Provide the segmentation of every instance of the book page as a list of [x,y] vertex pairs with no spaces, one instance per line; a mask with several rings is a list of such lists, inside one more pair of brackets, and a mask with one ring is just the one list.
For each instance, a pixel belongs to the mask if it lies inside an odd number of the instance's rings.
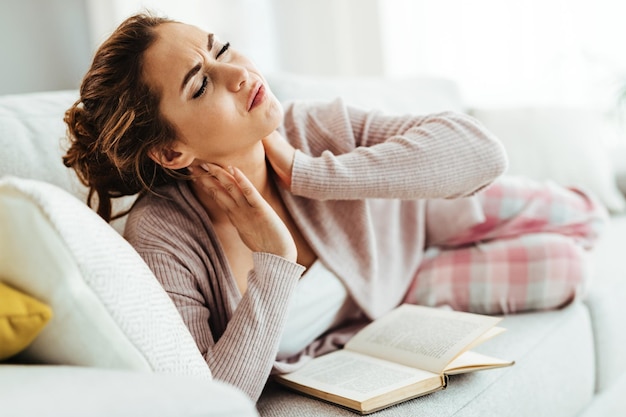
[[319,357],[306,364],[303,368],[289,374],[281,375],[276,378],[289,381],[324,392],[361,402],[366,400],[424,380],[437,379],[438,384],[441,380],[440,375],[417,369],[343,350],[339,350]]
[[502,333],[506,331],[506,329],[501,327],[493,327],[472,342],[467,348],[469,350]]
[[455,375],[455,374],[471,372],[479,370],[489,369],[501,367],[505,367],[513,365],[515,361],[510,361],[499,359],[472,351],[466,351],[460,355],[445,367],[445,373],[449,375]]
[[396,362],[408,366],[426,370],[435,373],[442,373],[448,363],[468,348],[473,342],[499,322],[501,318],[420,306],[405,304],[365,327],[347,343],[345,349]]

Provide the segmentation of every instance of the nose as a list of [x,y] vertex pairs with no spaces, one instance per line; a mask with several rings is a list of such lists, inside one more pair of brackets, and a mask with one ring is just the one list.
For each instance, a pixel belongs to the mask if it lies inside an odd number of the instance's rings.
[[227,63],[222,63],[221,73],[222,73],[223,80],[228,90],[235,92],[239,91],[249,79],[249,75],[248,70],[244,67],[239,65],[235,65]]

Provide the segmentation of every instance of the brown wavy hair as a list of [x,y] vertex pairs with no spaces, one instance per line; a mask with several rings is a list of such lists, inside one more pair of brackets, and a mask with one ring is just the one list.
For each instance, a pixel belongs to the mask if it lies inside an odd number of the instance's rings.
[[65,114],[64,120],[68,127],[70,146],[63,157],[63,164],[74,169],[82,183],[89,187],[87,202],[91,208],[97,199],[97,213],[108,222],[127,213],[112,214],[112,199],[124,196],[153,191],[155,187],[171,182],[177,177],[177,172],[163,168],[148,157],[148,150],[162,148],[172,143],[176,138],[175,128],[159,112],[160,93],[148,87],[142,76],[144,53],[157,39],[156,28],[161,24],[174,21],[147,13],[142,13],[127,18],[96,51],[92,64],[83,79],[80,89],[80,97]]

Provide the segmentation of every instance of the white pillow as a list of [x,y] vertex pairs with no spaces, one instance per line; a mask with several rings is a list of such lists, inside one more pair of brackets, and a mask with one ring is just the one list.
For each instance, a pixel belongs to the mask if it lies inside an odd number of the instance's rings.
[[502,141],[507,151],[510,163],[508,173],[512,175],[521,175],[540,180],[551,179],[563,185],[581,186],[595,194],[611,212],[622,212],[626,207],[626,202],[616,183],[616,176],[606,147],[615,137],[616,131],[599,111],[581,108],[545,108],[475,109],[471,114],[478,119]]
[[[0,96],[0,176],[13,176],[41,180],[58,186],[76,196],[84,203],[87,195],[87,188],[81,184],[74,171],[65,167],[62,161],[62,157],[69,145],[66,135],[67,127],[63,121],[65,112],[80,97],[76,89],[66,91],[54,91]],[[113,213],[125,210],[134,201],[134,197],[126,197],[121,199],[115,199]],[[125,224],[126,216],[111,223],[121,235]]]
[[63,165],[62,159],[67,143],[65,138],[66,128],[63,120],[65,111],[78,99],[78,90],[62,91],[10,95],[0,96],[0,177],[7,175],[42,180],[56,185],[77,195],[81,194],[86,196],[86,191],[74,173]]
[[5,177],[0,180],[0,280],[48,304],[53,309],[53,318],[36,339],[19,358],[24,361],[162,372],[211,378],[211,373],[174,305],[148,267],[130,245],[110,226],[79,200],[57,186],[36,180]]

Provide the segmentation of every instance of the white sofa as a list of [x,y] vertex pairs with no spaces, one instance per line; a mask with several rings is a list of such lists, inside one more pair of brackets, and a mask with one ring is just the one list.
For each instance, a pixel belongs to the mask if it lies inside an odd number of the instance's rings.
[[[171,302],[122,238],[84,206],[85,190],[61,163],[64,136],[63,113],[77,97],[75,90],[0,97],[0,282],[6,282],[50,305],[55,316],[28,348],[9,363],[0,364],[0,414],[10,416],[188,416],[323,416],[352,416],[352,412],[282,389],[270,381],[256,407],[235,389],[212,380]],[[376,413],[381,416],[575,416],[626,415],[626,355],[622,354],[626,345],[626,258],[620,254],[626,244],[626,217],[620,214],[625,204],[605,148],[598,146],[598,138],[584,137],[603,123],[590,112],[571,109],[467,109],[455,85],[447,80],[420,78],[399,80],[314,78],[277,74],[267,78],[280,99],[329,99],[340,94],[348,103],[389,112],[433,112],[448,109],[471,112],[498,133],[511,153],[511,173],[551,178],[591,188],[613,212],[611,224],[592,256],[593,278],[586,297],[561,310],[506,316],[502,325],[509,331],[479,348],[483,352],[517,361],[512,368],[452,377],[448,389]],[[565,141],[568,145],[557,159],[553,150]],[[118,232],[123,228],[123,221],[113,225]]]

